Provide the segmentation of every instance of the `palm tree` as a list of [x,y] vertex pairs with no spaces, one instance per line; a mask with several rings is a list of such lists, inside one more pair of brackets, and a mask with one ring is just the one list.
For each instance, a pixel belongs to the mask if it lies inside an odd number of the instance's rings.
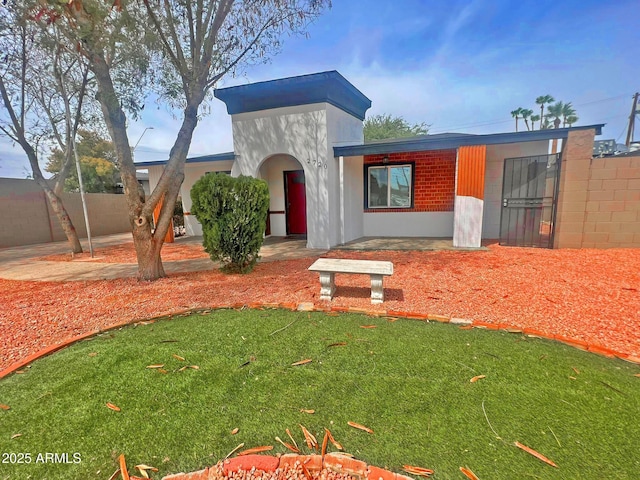
[[535,130],[535,122],[540,120],[541,118],[541,116],[539,115],[531,115],[530,119],[532,123],[531,128],[533,130]]
[[[567,126],[568,120],[567,122],[568,117],[575,117],[576,111],[573,109],[571,101],[567,103],[562,106],[563,127]],[[577,117],[576,120],[577,122]]]
[[511,111],[512,118],[513,117],[515,118],[516,132],[518,132],[518,119],[521,117],[518,117],[522,114],[523,110],[521,107],[520,107],[513,111]]
[[559,128],[561,121],[560,119],[563,117],[564,105],[562,101],[559,101],[554,104],[548,107],[548,112],[547,116],[554,119],[553,122],[554,128]]
[[522,109],[521,114],[522,117],[524,121],[528,131],[531,130],[529,126],[529,121],[528,123],[529,116],[530,118],[533,113],[533,110],[529,109]]
[[[555,101],[555,99],[550,95],[544,95],[536,98],[536,101],[535,99],[536,104],[540,105],[541,112],[540,114],[540,118],[545,118],[544,113],[544,106],[545,104],[549,104]],[[540,127],[542,130],[542,123]]]
[[580,119],[577,116],[573,115],[568,115],[565,120],[569,127],[573,127],[571,126],[575,123]]

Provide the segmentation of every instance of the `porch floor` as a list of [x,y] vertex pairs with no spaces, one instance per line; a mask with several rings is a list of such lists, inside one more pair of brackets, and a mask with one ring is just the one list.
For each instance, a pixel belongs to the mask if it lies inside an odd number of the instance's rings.
[[449,237],[440,238],[426,237],[362,237],[335,247],[333,249],[350,250],[416,250],[420,251],[439,250],[487,250],[487,246],[483,246],[476,248],[461,248],[453,246],[453,239]]

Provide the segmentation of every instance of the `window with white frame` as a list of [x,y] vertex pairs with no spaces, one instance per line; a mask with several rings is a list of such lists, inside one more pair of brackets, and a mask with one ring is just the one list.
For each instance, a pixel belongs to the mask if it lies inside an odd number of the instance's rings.
[[368,208],[411,208],[412,204],[412,165],[408,164],[406,165],[393,165],[371,166],[367,167],[367,186]]

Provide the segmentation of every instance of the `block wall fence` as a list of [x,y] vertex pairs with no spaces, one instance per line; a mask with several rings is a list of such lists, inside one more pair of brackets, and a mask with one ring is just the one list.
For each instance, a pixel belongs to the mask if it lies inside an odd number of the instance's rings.
[[[450,212],[454,211],[455,186],[456,150],[440,150],[436,151],[396,153],[388,154],[388,165],[408,163],[415,163],[414,182],[414,207],[409,209],[405,208],[395,209],[365,209],[365,213],[386,212]],[[364,157],[364,165],[377,164],[382,164],[385,155],[379,154],[377,155],[368,155]]]
[[[51,208],[42,189],[33,180],[0,178],[0,248],[67,240],[55,214]],[[98,236],[131,231],[128,217],[128,209],[125,196],[113,194],[86,194],[88,214],[92,236]],[[61,198],[81,239],[87,236],[80,194],[64,193]]]
[[592,158],[593,130],[570,132],[562,156],[562,161],[554,248],[609,248],[640,247],[640,155],[599,158]]

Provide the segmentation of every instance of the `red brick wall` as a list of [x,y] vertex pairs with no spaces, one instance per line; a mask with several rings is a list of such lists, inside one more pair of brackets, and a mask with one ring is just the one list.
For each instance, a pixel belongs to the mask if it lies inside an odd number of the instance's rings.
[[[437,151],[396,153],[388,154],[389,160],[389,165],[398,164],[415,163],[413,200],[414,208],[387,208],[365,209],[365,212],[439,212],[454,211],[456,150],[439,150]],[[368,155],[364,157],[364,164],[382,164],[384,155]]]

